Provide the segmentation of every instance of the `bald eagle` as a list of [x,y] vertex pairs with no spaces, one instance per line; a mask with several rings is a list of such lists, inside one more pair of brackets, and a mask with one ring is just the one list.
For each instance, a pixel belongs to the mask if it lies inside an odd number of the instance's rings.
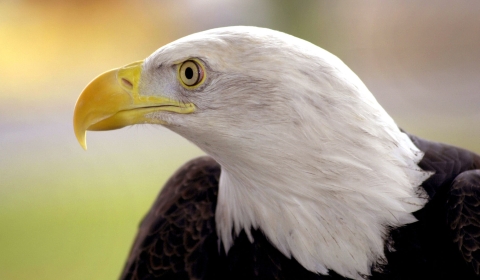
[[105,73],[93,80],[84,90],[77,101],[74,114],[74,131],[79,142],[86,149],[86,130],[111,130],[135,124],[160,124],[191,141],[209,155],[187,162],[166,184],[142,223],[120,279],[478,279],[480,271],[480,157],[469,151],[443,144],[427,141],[402,131],[380,105],[359,78],[336,56],[308,42],[280,32],[254,27],[227,27],[193,34],[162,47],[145,59]]

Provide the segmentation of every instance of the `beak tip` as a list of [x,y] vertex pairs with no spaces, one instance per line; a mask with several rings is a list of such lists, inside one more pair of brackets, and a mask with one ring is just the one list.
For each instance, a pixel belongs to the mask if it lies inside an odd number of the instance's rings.
[[87,150],[86,135],[86,131],[83,131],[83,133],[79,132],[80,133],[76,133],[77,140],[82,148],[85,150]]

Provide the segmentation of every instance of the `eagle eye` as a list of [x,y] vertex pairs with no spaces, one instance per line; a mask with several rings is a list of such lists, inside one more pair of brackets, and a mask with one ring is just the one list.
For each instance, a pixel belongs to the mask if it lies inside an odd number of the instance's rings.
[[178,77],[184,87],[188,89],[191,89],[196,87],[203,83],[205,75],[204,67],[201,63],[195,60],[187,60],[180,65],[178,69]]

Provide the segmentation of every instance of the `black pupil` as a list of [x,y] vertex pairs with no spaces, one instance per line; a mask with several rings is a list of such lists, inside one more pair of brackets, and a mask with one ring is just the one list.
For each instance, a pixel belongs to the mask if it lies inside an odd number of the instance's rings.
[[187,67],[185,70],[185,77],[188,79],[192,79],[193,77],[193,69],[191,67]]

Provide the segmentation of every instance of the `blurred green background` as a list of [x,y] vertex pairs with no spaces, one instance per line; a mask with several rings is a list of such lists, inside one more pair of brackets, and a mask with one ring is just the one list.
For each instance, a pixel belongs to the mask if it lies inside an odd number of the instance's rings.
[[334,53],[355,71],[401,127],[419,136],[458,145],[480,153],[480,1],[328,1],[186,0],[164,1],[129,0],[105,1],[4,1],[0,2],[0,279],[114,279],[119,276],[139,223],[165,181],[182,163],[203,153],[182,138],[159,126],[135,126],[116,131],[88,134],[88,153],[79,146],[72,131],[72,113],[77,96],[88,82],[103,71],[142,59],[164,44],[194,32],[216,27],[232,25],[256,25],[280,30],[308,40]]

